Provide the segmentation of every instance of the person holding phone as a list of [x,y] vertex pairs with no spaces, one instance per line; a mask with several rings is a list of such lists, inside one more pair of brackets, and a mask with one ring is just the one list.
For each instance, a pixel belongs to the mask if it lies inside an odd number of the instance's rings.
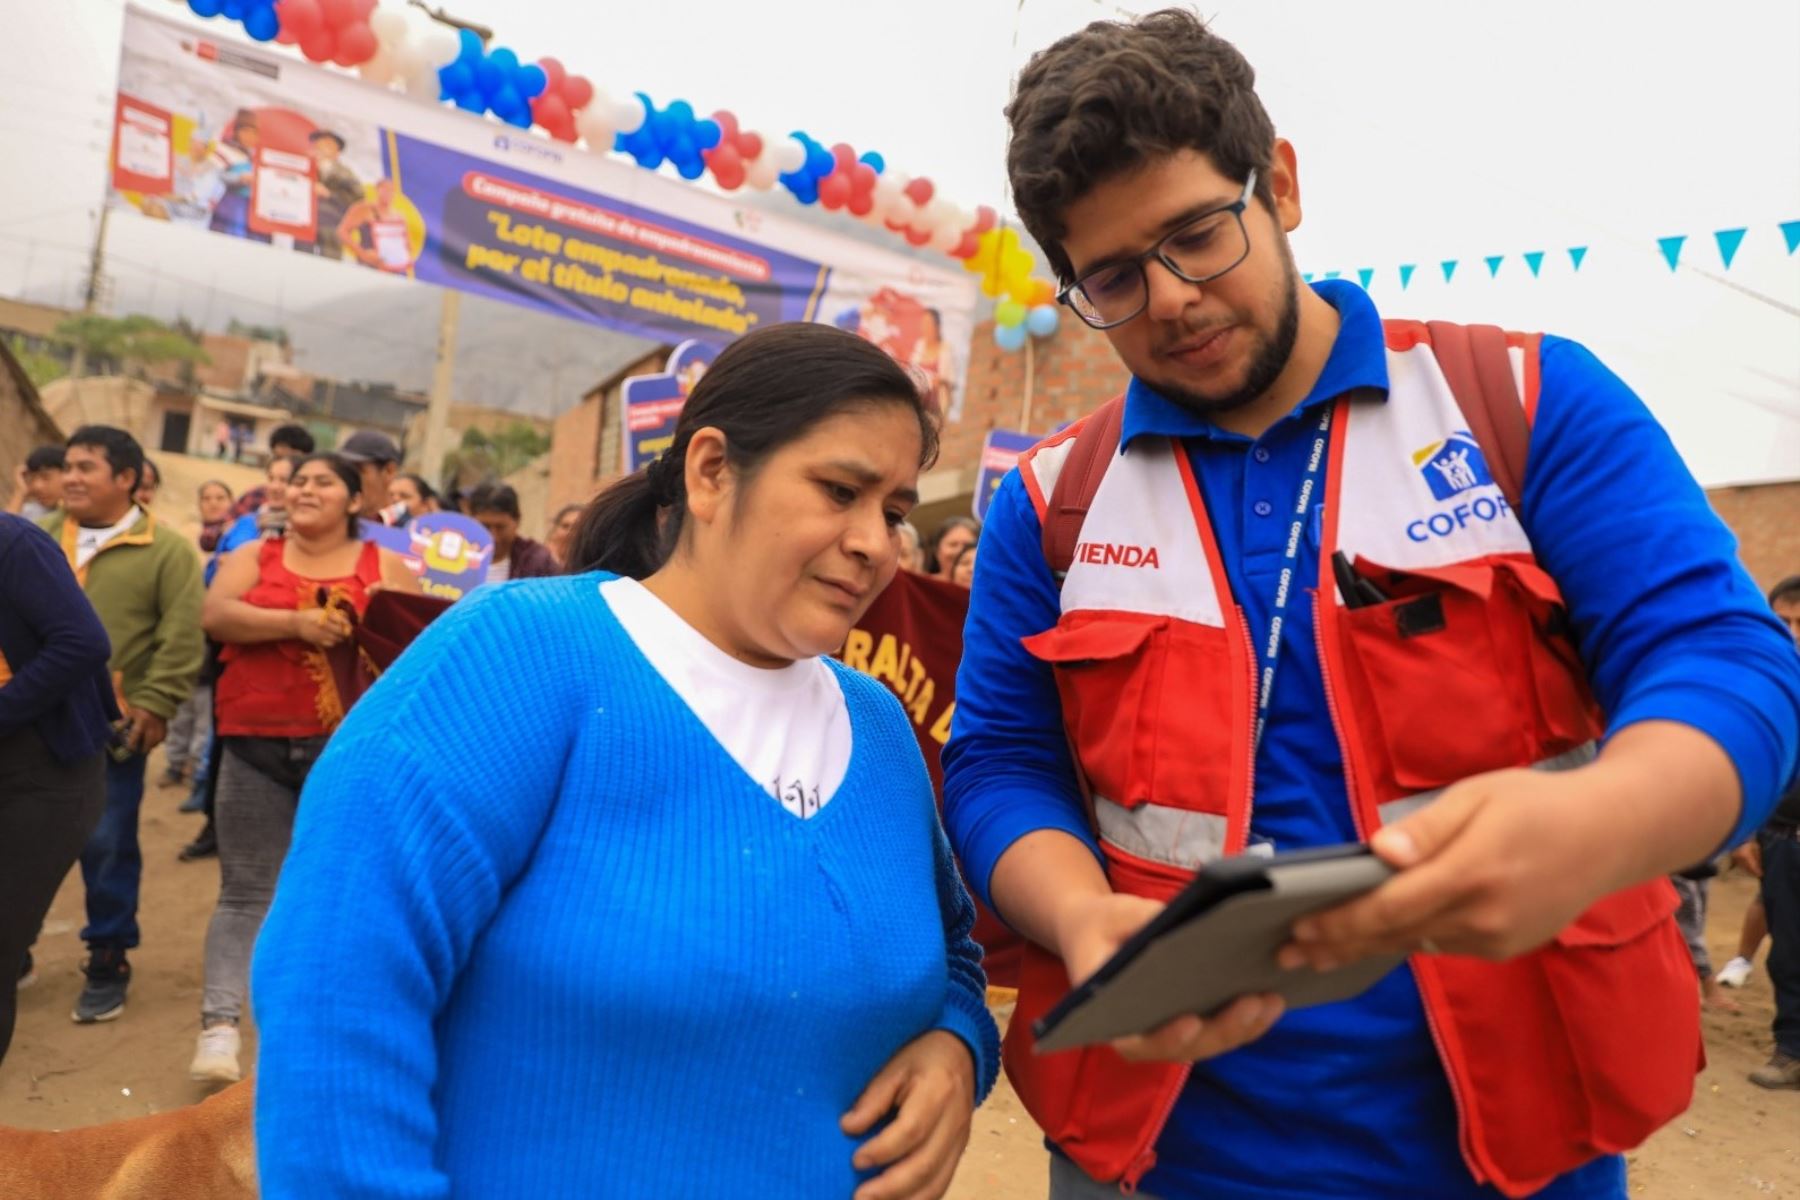
[[432,624],[350,712],[310,776],[252,974],[261,1043],[257,1080],[259,1183],[268,1200],[328,1194],[365,1197],[742,1196],[931,1200],[944,1194],[999,1064],[969,899],[950,856],[911,722],[886,686],[829,659],[898,568],[896,529],[917,501],[918,474],[934,457],[935,429],[910,374],[874,345],[826,325],[773,325],[730,344],[693,389],[665,455],[596,498],[572,541],[572,574],[477,590]]
[[[1106,338],[1131,375],[1125,394],[1023,456],[987,512],[945,765],[945,820],[973,888],[1031,941],[1008,1045],[1009,1077],[1054,1145],[1051,1196],[1261,1197],[1626,1198],[1624,1151],[1687,1107],[1700,1054],[1698,1000],[1665,876],[1745,839],[1793,776],[1800,743],[1800,659],[1738,562],[1731,537],[1644,404],[1585,348],[1562,338],[1384,320],[1365,291],[1345,281],[1302,282],[1288,237],[1302,220],[1298,149],[1275,133],[1244,56],[1188,12],[1170,9],[1127,22],[1097,22],[1033,56],[1009,106],[1008,172],[1018,212],[1058,275],[1060,301]],[[1207,863],[1254,847],[1278,852],[1360,842],[1398,870],[1366,895],[1297,922],[1280,963],[1316,972],[1401,953],[1408,959],[1353,1000],[1290,1012],[1264,994],[1069,1055],[1033,1054],[1031,1021],[1105,962]],[[1370,587],[1338,583],[1338,554]],[[1492,420],[1472,433],[1465,398]]]

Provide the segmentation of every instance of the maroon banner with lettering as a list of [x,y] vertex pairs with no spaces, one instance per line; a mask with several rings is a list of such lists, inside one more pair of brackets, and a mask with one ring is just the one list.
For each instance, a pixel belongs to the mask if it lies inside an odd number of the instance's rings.
[[[852,630],[839,657],[844,663],[883,682],[900,700],[910,717],[941,809],[943,781],[940,753],[949,736],[955,705],[955,679],[961,656],[963,628],[970,594],[965,587],[902,571],[875,601],[860,623]],[[977,899],[978,916],[973,936],[985,950],[984,964],[991,986],[1016,987],[1022,940]]]

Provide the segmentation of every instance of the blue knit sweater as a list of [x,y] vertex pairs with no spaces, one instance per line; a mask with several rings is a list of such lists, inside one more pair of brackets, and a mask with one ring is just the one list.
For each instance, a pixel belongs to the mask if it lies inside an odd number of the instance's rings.
[[839,1119],[895,1051],[934,1027],[959,1035],[975,1057],[978,1100],[993,1085],[998,1057],[967,897],[955,872],[908,719],[881,684],[838,668],[853,728],[852,760],[842,787],[820,815],[801,822],[749,778],[639,653],[598,592],[603,574],[508,584],[473,594],[431,627],[350,713],[307,783],[277,897],[256,949],[253,994],[261,1034],[256,1127],[263,1196],[356,1198],[648,1196],[847,1197],[859,1181]]

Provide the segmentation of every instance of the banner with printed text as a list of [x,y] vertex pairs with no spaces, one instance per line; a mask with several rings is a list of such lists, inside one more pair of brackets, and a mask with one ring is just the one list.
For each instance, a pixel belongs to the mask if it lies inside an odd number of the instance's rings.
[[555,141],[412,98],[253,44],[232,42],[174,19],[127,7],[111,151],[110,201],[147,217],[446,287],[660,341],[696,340],[718,346],[768,324],[798,320],[827,322],[860,333],[918,372],[949,419],[960,415],[978,282],[952,262],[941,268]]

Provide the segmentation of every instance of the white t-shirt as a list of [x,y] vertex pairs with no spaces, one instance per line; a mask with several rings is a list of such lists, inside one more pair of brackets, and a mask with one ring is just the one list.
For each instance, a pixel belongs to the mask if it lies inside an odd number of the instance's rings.
[[847,773],[852,749],[851,721],[841,687],[830,669],[820,658],[801,659],[784,668],[766,669],[743,663],[714,645],[635,579],[620,578],[600,585],[601,594],[634,643],[742,769],[796,818],[814,817],[832,798]]
[[83,568],[106,544],[128,532],[141,516],[141,510],[133,504],[118,524],[104,528],[92,528],[78,525],[76,541],[76,569]]
[[491,583],[507,582],[510,577],[510,558],[502,560],[490,560],[486,577],[486,582]]

